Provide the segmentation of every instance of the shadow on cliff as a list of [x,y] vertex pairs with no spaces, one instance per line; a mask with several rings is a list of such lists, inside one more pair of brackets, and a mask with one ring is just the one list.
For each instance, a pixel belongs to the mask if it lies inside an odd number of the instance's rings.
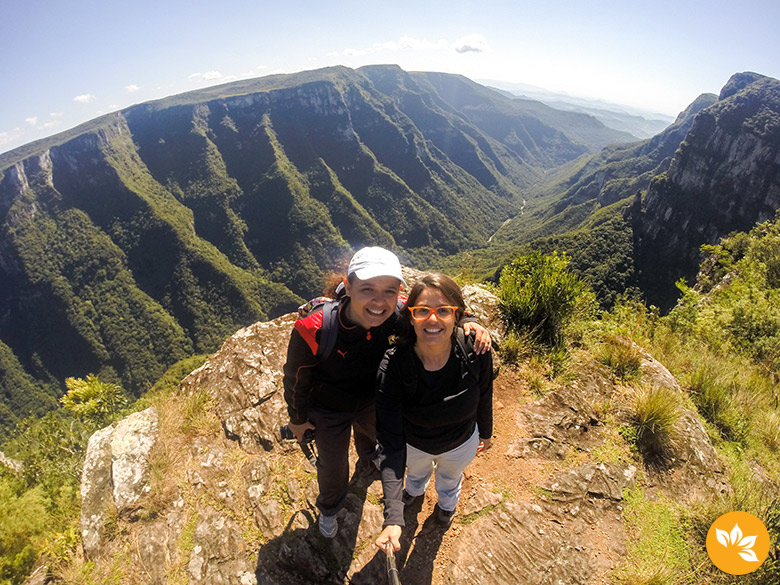
[[[422,498],[414,504],[406,507],[404,513],[405,525],[401,539],[401,548],[395,555],[401,583],[408,583],[418,585],[431,585],[433,578],[434,562],[438,554],[446,530],[436,522],[437,509],[426,519],[420,531],[417,519],[422,507]],[[389,582],[386,575],[387,567],[387,558],[385,553],[377,550],[376,554],[362,569],[355,573],[349,581],[350,585],[370,585]]]
[[[294,514],[280,536],[269,541],[259,549],[256,576],[258,585],[342,585],[347,582],[350,569],[359,552],[356,548],[363,510],[369,487],[373,481],[379,481],[378,473],[356,472],[351,479],[349,489],[344,508],[337,515],[339,527],[337,535],[332,539],[326,539],[320,534],[317,519],[318,512],[313,506],[309,509],[299,510]],[[374,580],[365,582],[377,583],[376,576]]]

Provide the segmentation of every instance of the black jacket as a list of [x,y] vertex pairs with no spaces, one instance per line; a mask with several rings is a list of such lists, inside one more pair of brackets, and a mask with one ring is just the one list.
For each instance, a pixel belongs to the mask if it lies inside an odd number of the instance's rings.
[[444,368],[436,372],[426,371],[411,345],[392,348],[385,355],[379,369],[377,404],[377,433],[383,455],[382,476],[385,500],[385,524],[403,525],[403,507],[401,499],[406,459],[406,443],[433,455],[449,451],[464,443],[478,426],[480,439],[492,438],[493,425],[492,414],[492,393],[493,379],[492,352],[475,357],[470,369],[457,344],[453,344],[451,356]]

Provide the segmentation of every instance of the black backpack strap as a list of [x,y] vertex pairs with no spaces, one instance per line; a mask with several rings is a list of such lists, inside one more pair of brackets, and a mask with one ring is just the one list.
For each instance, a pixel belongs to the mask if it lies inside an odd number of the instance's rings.
[[468,371],[475,380],[479,382],[479,374],[477,362],[478,357],[473,347],[474,339],[473,335],[466,336],[462,327],[457,327],[455,336],[456,340],[456,346],[465,365]]
[[398,361],[398,366],[401,370],[403,389],[403,395],[405,399],[415,394],[417,387],[417,374],[415,364],[407,347],[391,346],[385,353],[378,369],[377,382],[380,388],[383,384],[388,372],[389,361],[395,357]]
[[315,356],[321,361],[326,360],[332,352],[337,341],[339,326],[338,320],[339,302],[334,300],[325,302],[322,308],[322,326],[320,330],[320,338],[317,351]]

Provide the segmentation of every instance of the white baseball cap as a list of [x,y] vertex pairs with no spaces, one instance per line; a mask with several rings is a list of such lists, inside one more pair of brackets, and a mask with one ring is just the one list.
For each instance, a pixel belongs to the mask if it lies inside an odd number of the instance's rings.
[[354,274],[359,280],[366,280],[380,276],[388,276],[396,278],[405,284],[401,271],[401,266],[397,256],[393,253],[381,247],[365,247],[355,253],[350,262],[347,273],[349,277]]

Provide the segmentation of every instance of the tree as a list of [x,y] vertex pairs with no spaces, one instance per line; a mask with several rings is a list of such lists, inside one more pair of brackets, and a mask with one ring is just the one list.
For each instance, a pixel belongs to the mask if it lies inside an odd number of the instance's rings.
[[127,405],[128,400],[122,388],[116,384],[102,382],[94,374],[90,374],[84,379],[71,377],[66,380],[68,391],[60,400],[66,409],[86,422],[99,426],[108,424],[114,420],[121,409]]

